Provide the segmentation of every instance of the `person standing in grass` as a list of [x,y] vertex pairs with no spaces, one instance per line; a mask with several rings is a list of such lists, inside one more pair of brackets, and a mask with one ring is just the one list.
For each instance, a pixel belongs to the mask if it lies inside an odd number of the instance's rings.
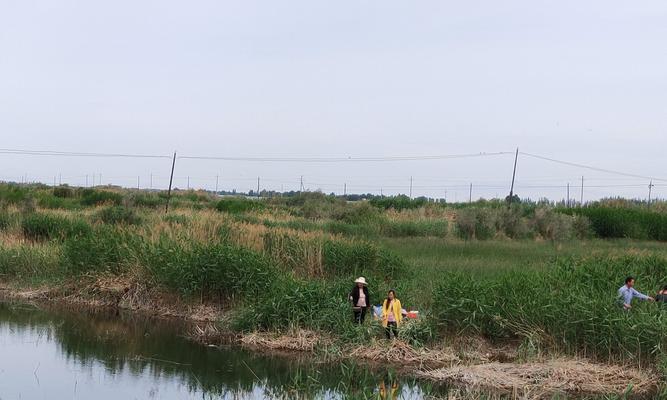
[[651,301],[655,301],[655,299],[639,292],[634,288],[635,279],[629,275],[625,280],[625,284],[619,288],[618,293],[618,300],[622,303],[622,307],[626,310],[630,310],[632,308],[631,303],[633,298],[638,298],[641,300]]
[[388,292],[387,298],[384,300],[382,310],[382,322],[386,333],[387,339],[392,339],[392,332],[394,338],[398,338],[398,328],[402,320],[402,306],[396,295],[395,291],[393,289]]
[[355,280],[355,285],[349,295],[349,299],[352,303],[355,323],[359,324],[363,324],[367,310],[372,306],[366,281],[364,277],[360,277]]
[[655,298],[656,302],[662,303],[663,304],[667,304],[667,285],[665,285],[658,293]]

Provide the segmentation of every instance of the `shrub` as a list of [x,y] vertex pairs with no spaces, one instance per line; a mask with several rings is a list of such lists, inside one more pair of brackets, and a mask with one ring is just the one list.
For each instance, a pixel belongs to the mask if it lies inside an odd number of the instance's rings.
[[513,207],[510,209],[500,209],[496,223],[496,229],[504,233],[508,237],[514,239],[522,239],[531,237],[532,233],[522,210],[517,207]]
[[493,211],[488,209],[472,208],[460,210],[457,214],[456,221],[456,225],[459,236],[467,240],[473,239],[484,240],[492,238],[495,234],[495,223]]
[[103,204],[109,204],[122,205],[123,198],[121,194],[109,191],[98,190],[88,188],[90,189],[80,189],[79,191],[80,201],[82,205],[91,206]]
[[73,219],[40,213],[31,213],[23,216],[21,223],[21,227],[24,237],[30,240],[41,240],[58,239],[63,240],[68,238],[81,236],[90,232],[91,228],[89,224],[84,220],[79,218]]
[[74,197],[74,192],[70,187],[66,186],[58,186],[53,189],[53,196],[60,198],[70,198]]
[[110,224],[120,224],[135,225],[141,223],[141,219],[134,209],[129,207],[121,206],[110,206],[99,211],[98,214],[99,219],[105,223]]
[[408,221],[392,221],[387,223],[382,226],[382,234],[391,237],[425,237],[429,236],[436,237],[446,237],[448,232],[448,225],[447,220],[441,220]]
[[572,218],[556,212],[551,209],[545,208],[540,208],[536,210],[533,222],[535,225],[536,230],[542,238],[554,241],[559,241],[569,239],[572,235]]
[[239,197],[235,197],[233,198],[228,198],[222,199],[216,204],[216,208],[218,211],[230,213],[235,214],[242,213],[250,211],[263,209],[264,204],[257,200],[251,200]]

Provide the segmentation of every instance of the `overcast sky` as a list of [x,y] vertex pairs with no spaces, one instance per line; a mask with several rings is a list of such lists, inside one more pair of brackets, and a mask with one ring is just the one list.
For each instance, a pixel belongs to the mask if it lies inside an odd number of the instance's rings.
[[[663,0],[634,2],[610,0],[598,1],[264,1],[18,1],[0,0],[0,148],[131,153],[231,156],[318,157],[439,155],[520,150],[558,159],[667,179],[667,3]],[[302,174],[307,189],[342,193],[345,182],[349,192],[407,193],[413,175],[413,194],[468,200],[468,183],[474,183],[473,198],[503,196],[509,191],[513,159],[512,155],[471,159],[372,163],[284,163],[177,160],[175,185],[197,187],[213,188],[218,174],[220,189],[251,190],[260,175],[262,189],[298,189]],[[153,187],[166,187],[170,163],[168,159],[106,159],[0,155],[0,179],[53,182],[55,177],[74,185],[97,182],[135,186],[148,187],[153,173]],[[520,157],[517,172],[517,192],[522,197],[563,199],[566,189],[546,186],[573,185],[572,196],[578,198],[581,175],[585,175],[586,199],[615,195],[646,198],[649,180],[623,177]],[[655,181],[654,195],[667,198],[667,181]]]

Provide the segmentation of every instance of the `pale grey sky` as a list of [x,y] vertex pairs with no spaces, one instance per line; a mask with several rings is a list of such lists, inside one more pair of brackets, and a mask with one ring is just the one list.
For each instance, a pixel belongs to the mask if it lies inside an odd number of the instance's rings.
[[[667,147],[667,2],[661,1],[347,1],[326,2],[310,1],[18,1],[0,0],[0,148],[79,151],[194,155],[304,157],[429,155],[506,151],[519,147],[522,151],[644,175],[667,178],[664,152]],[[220,174],[220,188],[245,190],[255,187],[257,175],[262,176],[263,189],[298,189],[301,174],[309,189],[342,192],[344,182],[352,192],[408,192],[410,175],[414,177],[414,194],[467,200],[469,181],[475,184],[474,197],[504,196],[508,190],[513,158],[507,156],[464,160],[320,164],[229,162],[178,160],[175,185],[185,188],[188,175],[193,187],[214,187],[216,174]],[[102,174],[103,183],[123,184],[147,186],[152,172],[155,187],[165,187],[170,160],[59,158],[0,155],[0,179],[52,181],[58,173],[70,184],[85,184],[85,175]],[[586,189],[586,199],[612,195],[646,197],[648,181],[603,174],[521,157],[518,166],[517,191],[520,196],[563,198],[565,188],[534,188],[529,186],[578,185],[582,173],[591,186],[638,185],[625,187],[603,187]],[[655,189],[656,196],[667,197],[667,180]]]

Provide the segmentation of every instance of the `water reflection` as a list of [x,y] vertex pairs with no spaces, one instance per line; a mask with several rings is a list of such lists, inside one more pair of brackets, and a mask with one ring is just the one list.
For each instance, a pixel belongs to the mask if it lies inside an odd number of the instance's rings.
[[314,364],[307,359],[262,356],[234,347],[215,349],[191,343],[181,336],[187,327],[177,321],[149,319],[130,313],[112,313],[57,309],[46,310],[26,305],[0,303],[0,399],[182,399],[261,399],[265,398],[306,399],[366,398],[373,399],[421,398],[434,389],[410,380],[400,379],[386,372],[369,371],[368,367],[346,364],[330,365]]

